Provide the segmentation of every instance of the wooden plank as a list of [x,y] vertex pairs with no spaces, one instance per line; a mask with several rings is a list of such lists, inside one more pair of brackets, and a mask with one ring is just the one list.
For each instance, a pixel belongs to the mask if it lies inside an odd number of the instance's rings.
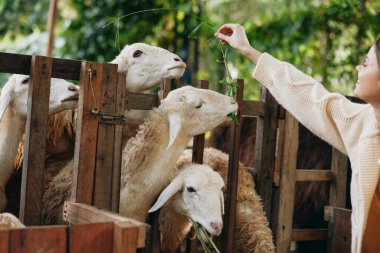
[[94,117],[91,111],[99,107],[103,68],[101,64],[96,63],[82,62],[80,88],[78,112],[77,129],[74,156],[73,179],[73,185],[71,199],[77,202],[91,204],[93,203],[93,197],[95,165],[96,149],[98,126],[98,119]]
[[22,181],[21,186],[20,209],[19,219],[26,225],[37,225],[41,224],[43,184],[45,165],[45,154],[47,127],[49,108],[50,85],[52,69],[52,62],[51,58],[39,56],[32,56],[31,70],[29,82],[28,107],[28,114],[26,123],[25,134]]
[[264,102],[262,101],[243,101],[241,109],[241,112],[242,116],[258,116],[263,117],[264,115]]
[[3,253],[7,253],[9,250],[9,230],[0,230],[0,252]]
[[292,231],[291,240],[294,241],[302,241],[321,240],[326,240],[328,235],[328,229],[293,229]]
[[101,210],[95,207],[84,204],[65,201],[63,213],[63,219],[71,224],[83,224],[99,222],[119,222],[124,224],[128,224],[134,226],[138,228],[138,247],[141,248],[145,246],[146,232],[149,226],[146,224],[136,220],[118,215],[109,211]]
[[336,207],[346,207],[346,194],[347,180],[348,158],[347,156],[337,150],[333,148],[332,152],[331,171],[333,175],[332,181],[330,185],[330,198],[329,205]]
[[328,252],[331,253],[347,252],[351,252],[351,210],[346,209],[342,208],[333,208],[332,214],[332,218],[329,223],[329,229],[328,238],[329,236],[328,245]]
[[[0,72],[7,73],[21,74],[28,75],[30,74],[32,55],[27,55],[8,53],[0,52]],[[52,66],[53,64],[52,73],[52,77],[59,78],[74,80],[79,80],[80,74],[81,63],[80,61],[64,59],[52,58]]]
[[333,173],[329,170],[312,170],[308,169],[304,170],[299,170],[299,168],[296,172],[296,181],[331,181],[333,178]]
[[113,252],[114,228],[114,222],[107,222],[105,223],[98,223],[88,224],[74,225],[70,226],[69,231],[69,241],[70,253],[88,253],[86,252],[96,253]]
[[159,99],[158,94],[147,94],[133,93],[127,92],[125,98],[125,109],[149,110],[159,105]]
[[56,78],[59,78],[73,80],[80,80],[81,69],[82,63],[81,61],[65,59],[55,58],[53,58],[53,69],[52,76]]
[[[114,146],[113,161],[112,184],[111,207],[111,211],[118,213],[119,211],[120,187],[121,171],[122,149],[122,133],[123,125],[116,125],[115,128]],[[118,79],[116,99],[116,103],[115,114],[124,114],[125,99],[126,93],[125,95],[126,79],[125,74],[118,74]]]
[[[240,139],[241,127],[240,123],[235,122],[231,128],[231,135],[229,150],[229,158],[228,171],[226,195],[225,205],[224,226],[222,233],[223,243],[223,247],[222,252],[226,253],[234,251],[234,245],[236,210],[238,179],[239,157],[240,143]],[[241,78],[236,81],[239,85],[236,96],[236,101],[239,105],[240,108],[243,98],[244,82]],[[238,109],[237,114],[237,119],[241,122],[241,114],[240,109]]]
[[275,160],[274,165],[273,180],[273,184],[277,187],[279,187],[280,183],[281,168],[282,156],[283,148],[282,150],[284,137],[285,124],[285,120],[283,119],[279,119],[277,124],[278,124],[277,132],[276,137],[276,143]]
[[294,206],[295,190],[295,177],[297,160],[298,140],[298,121],[287,111],[285,122],[284,140],[282,149],[283,151],[280,182],[278,206],[276,226],[275,235],[275,240],[276,252],[280,253],[285,252],[289,252],[292,228],[292,222]]
[[10,252],[15,253],[24,253],[43,252],[66,253],[66,242],[67,226],[46,226],[44,227],[31,227],[20,229],[16,229],[10,230]]
[[[198,135],[193,138],[192,161],[193,163],[202,164],[203,164],[204,142],[205,144],[205,134],[200,134],[202,135]],[[194,239],[192,241],[189,237],[187,240],[186,248],[186,252],[189,253],[194,253],[198,252],[198,240]],[[209,85],[208,81],[202,80],[201,79],[198,83],[198,88],[207,89],[209,88]]]
[[260,101],[264,102],[264,116],[257,118],[255,154],[254,153],[255,160],[255,164],[258,174],[258,180],[255,182],[256,190],[261,197],[264,211],[269,222],[271,223],[271,207],[273,179],[275,163],[276,142],[277,126],[278,103],[264,86],[260,85]]
[[[114,153],[115,128],[115,124],[99,124],[98,129],[97,140],[95,172],[93,204],[99,208],[111,210],[112,180],[113,175],[112,173]],[[106,114],[110,114],[115,115],[116,105],[117,85],[118,83],[117,64],[102,64],[103,72],[102,70],[103,75],[98,77],[101,79],[101,92],[99,98],[99,112]]]
[[138,228],[129,224],[126,224],[117,222],[115,223],[114,232],[114,245],[113,252],[116,253],[135,253],[137,250],[138,232]]
[[[158,220],[159,213],[157,212],[154,213],[150,215],[151,221],[150,223],[152,227],[151,232],[151,252],[149,253],[159,253],[160,251],[160,247],[161,243],[160,242],[160,238]],[[170,79],[163,79],[161,82],[160,86],[160,90],[158,93],[158,98],[159,102],[167,96],[171,89],[171,83]]]

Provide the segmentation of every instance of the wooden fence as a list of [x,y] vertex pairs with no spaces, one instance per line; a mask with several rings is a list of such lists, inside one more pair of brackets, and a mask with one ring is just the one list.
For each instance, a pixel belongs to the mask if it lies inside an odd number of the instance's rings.
[[[141,94],[125,93],[125,76],[117,73],[117,66],[112,64],[84,62],[46,57],[0,53],[0,72],[30,75],[29,106],[26,128],[25,150],[21,192],[20,218],[27,226],[37,226],[41,223],[46,131],[47,125],[48,91],[51,77],[80,81],[80,92],[73,175],[73,187],[71,202],[67,202],[65,208],[65,218],[72,226],[48,227],[46,231],[59,230],[54,238],[62,243],[62,250],[71,249],[66,252],[75,252],[75,240],[77,233],[71,231],[98,231],[101,235],[105,230],[112,231],[107,248],[114,252],[134,252],[139,248],[147,252],[158,252],[159,239],[156,225],[150,230],[148,225],[117,215],[119,203],[121,153],[121,120],[124,109],[135,109],[148,110],[158,105],[161,98],[166,96],[170,89],[169,81],[164,79],[160,94]],[[239,105],[238,118],[245,116],[258,117],[256,147],[252,152],[255,156],[258,175],[256,182],[257,190],[263,201],[264,208],[274,233],[277,252],[289,252],[290,241],[296,239],[328,238],[327,231],[296,231],[291,228],[295,180],[333,180],[331,191],[332,200],[331,205],[342,206],[343,196],[340,191],[346,187],[341,168],[345,167],[345,158],[336,154],[331,171],[310,171],[295,170],[295,161],[297,153],[297,135],[298,124],[290,114],[284,112],[266,89],[260,87],[260,101],[243,101],[244,80],[238,80],[239,86],[236,99]],[[222,252],[234,252],[234,230],[236,210],[236,198],[238,179],[237,173],[239,157],[240,125],[235,123],[231,131],[229,163],[225,209]],[[34,250],[24,251],[18,242],[18,232],[10,231],[0,232],[0,245],[11,252],[32,252]],[[203,162],[204,134],[194,138],[193,161],[199,163]],[[39,234],[28,231],[42,231],[44,229],[31,227],[21,230],[35,238]],[[193,241],[188,246],[187,252],[197,252],[197,243]],[[201,81],[198,87],[207,88],[209,83]],[[30,239],[32,249],[38,243],[34,239]],[[85,243],[91,244],[94,238],[90,237]],[[113,115],[112,121],[102,115]],[[88,225],[76,225],[83,223],[95,223]],[[7,248],[2,242],[10,242]],[[93,207],[112,212],[105,212]],[[51,232],[40,232],[46,234]]]

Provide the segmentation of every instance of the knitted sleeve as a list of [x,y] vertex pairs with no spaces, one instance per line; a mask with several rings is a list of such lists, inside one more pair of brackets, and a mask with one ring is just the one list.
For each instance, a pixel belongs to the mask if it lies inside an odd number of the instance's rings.
[[253,73],[253,77],[266,86],[278,102],[304,125],[315,134],[326,141],[345,154],[349,152],[346,148],[356,144],[362,131],[362,113],[370,106],[353,103],[340,94],[328,92],[321,84],[309,76],[303,73],[290,64],[277,60],[265,52],[260,58]]

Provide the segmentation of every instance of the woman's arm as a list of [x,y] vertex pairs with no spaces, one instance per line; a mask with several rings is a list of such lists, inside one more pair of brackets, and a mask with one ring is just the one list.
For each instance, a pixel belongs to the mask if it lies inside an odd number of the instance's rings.
[[315,134],[343,152],[348,153],[347,147],[350,147],[356,144],[363,129],[362,125],[363,116],[368,110],[368,106],[356,104],[352,103],[340,94],[328,92],[325,88],[314,79],[300,71],[292,65],[285,62],[280,61],[265,53],[261,53],[250,45],[244,29],[241,25],[235,24],[226,24],[219,28],[215,35],[215,37],[221,40],[223,44],[228,44],[250,59],[257,64],[253,76],[257,80],[268,88],[271,93],[284,108],[294,115],[298,120]]

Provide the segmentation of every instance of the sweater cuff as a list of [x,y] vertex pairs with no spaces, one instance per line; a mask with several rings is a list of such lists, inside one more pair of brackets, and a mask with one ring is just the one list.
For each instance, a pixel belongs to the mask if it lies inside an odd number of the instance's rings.
[[252,77],[259,81],[261,83],[267,86],[271,86],[271,81],[274,75],[280,70],[281,66],[285,64],[285,63],[279,60],[278,60],[267,53],[263,53],[260,57],[257,63],[256,67],[253,72]]

